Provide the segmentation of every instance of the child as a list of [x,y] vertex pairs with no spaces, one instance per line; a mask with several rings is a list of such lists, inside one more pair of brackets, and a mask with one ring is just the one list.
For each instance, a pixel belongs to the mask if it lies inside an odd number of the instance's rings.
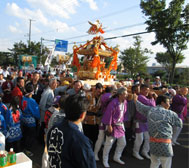
[[22,103],[23,119],[22,117],[23,131],[23,145],[25,149],[25,153],[29,156],[31,156],[34,154],[29,150],[31,150],[33,145],[35,141],[36,129],[36,119],[38,119],[40,118],[40,114],[39,107],[35,100],[32,98],[33,92],[34,90],[33,85],[29,84],[25,86],[26,93],[24,97],[23,98]]
[[20,141],[22,137],[22,133],[21,129],[20,120],[22,116],[21,109],[20,111],[19,104],[19,98],[17,96],[12,98],[11,103],[9,108],[9,112],[7,114],[7,128],[9,136],[8,137],[6,141],[6,150],[9,151],[10,151],[10,148],[14,148],[15,153],[16,152],[20,152],[21,151],[20,146]]

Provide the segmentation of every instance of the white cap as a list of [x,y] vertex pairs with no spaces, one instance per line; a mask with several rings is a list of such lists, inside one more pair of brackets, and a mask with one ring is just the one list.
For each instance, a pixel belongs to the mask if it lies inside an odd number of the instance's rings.
[[169,89],[169,93],[171,93],[174,97],[176,94],[176,93],[175,89]]

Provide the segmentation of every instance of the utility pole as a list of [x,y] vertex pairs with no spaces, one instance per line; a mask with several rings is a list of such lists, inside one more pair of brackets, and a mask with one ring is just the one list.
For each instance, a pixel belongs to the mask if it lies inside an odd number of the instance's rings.
[[31,37],[31,22],[36,20],[29,19],[29,41],[28,45],[30,49]]
[[40,52],[41,54],[40,59],[40,63],[41,65],[41,61],[42,57],[41,59],[42,55],[43,43],[44,38],[41,37],[41,44]]

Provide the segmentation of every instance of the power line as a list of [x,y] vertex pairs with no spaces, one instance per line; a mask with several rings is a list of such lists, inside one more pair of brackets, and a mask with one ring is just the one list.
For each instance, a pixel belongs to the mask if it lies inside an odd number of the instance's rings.
[[[132,36],[136,36],[137,35],[151,33],[156,31],[147,31],[145,32],[141,32],[124,35],[111,37],[105,38],[103,39],[106,40],[110,40],[118,38],[122,38]],[[67,44],[69,44],[84,43],[88,41],[81,41],[79,42],[71,42]],[[123,27],[122,27],[110,30],[111,31],[121,29],[129,26],[125,26]],[[140,24],[134,24],[136,25],[143,24],[145,23],[138,23]],[[185,24],[184,26],[188,26],[189,24]],[[54,42],[54,40],[50,40],[48,41]],[[133,26],[133,25],[129,25],[132,26]],[[78,37],[80,36],[75,36]]]
[[106,40],[110,40],[118,38],[122,38],[132,36],[140,35],[141,34],[145,34],[150,33],[155,31],[148,31],[146,32],[141,32],[130,34],[120,36],[116,36],[103,39]]
[[[139,6],[140,5],[133,5],[135,6],[128,7],[124,9],[110,13],[100,17],[100,19],[109,17],[113,15],[115,15],[126,12],[129,10],[133,9]],[[93,19],[95,20],[99,18],[97,18],[97,17]]]
[[[110,17],[114,15],[115,15],[126,12],[129,10],[133,9],[139,6],[137,5],[133,5],[133,6],[125,8],[121,10],[110,13],[107,14],[102,16],[96,17],[95,17],[92,19],[90,20],[93,21],[99,19]],[[78,23],[68,25],[69,27],[76,26],[83,24],[89,23],[88,22],[88,20],[83,21]],[[43,34],[46,33],[54,32],[58,30],[58,29],[62,29],[63,28],[58,28],[55,30],[50,30],[46,32],[43,32]],[[33,36],[36,35],[40,34],[39,33],[35,33],[34,35],[33,33]]]
[[[99,19],[105,18],[115,15],[126,12],[131,9],[138,7],[138,5],[135,5],[127,8],[125,8],[121,10],[110,13],[107,14],[102,16],[96,17],[95,17],[92,19],[90,20],[93,21]],[[78,26],[79,25],[88,23],[88,20],[85,20],[85,21],[78,23],[70,25],[68,26]]]
[[[154,31],[149,31],[151,32],[141,32],[130,34],[120,36],[116,36],[107,38],[104,38],[104,40],[110,40],[118,38],[122,38],[132,36],[140,35],[141,34],[145,34],[153,32]],[[83,41],[81,42],[72,42],[68,44],[80,43],[84,43],[87,41]]]
[[[116,36],[112,37],[104,38],[104,40],[110,40],[118,38],[122,38],[132,36],[143,34],[154,32],[152,31],[150,32],[141,32],[130,34],[120,36]],[[85,41],[81,41],[79,42],[71,42],[67,44],[81,44],[87,42]],[[55,40],[47,39],[43,39],[45,38],[41,39],[46,42],[55,42]],[[115,30],[122,28],[124,27],[120,27],[121,28],[116,28]],[[142,24],[140,23],[138,24],[134,24],[137,25]],[[128,27],[132,26],[130,25],[131,26],[127,26]],[[114,29],[110,30],[113,31],[113,30]],[[84,35],[87,36],[89,35]],[[125,25],[124,28],[125,27],[126,27]],[[77,37],[79,37],[78,35]]]
[[[135,24],[127,26],[120,27],[108,30],[104,31],[106,32],[110,32],[120,30],[127,28],[135,27],[140,25],[144,25],[145,23],[142,22],[142,23]],[[89,34],[85,34],[85,35],[76,36],[64,39],[67,40],[74,39],[83,37],[90,36]]]
[[137,26],[144,25],[146,23],[142,22],[141,23],[130,25],[116,28],[108,30],[105,32],[110,32],[120,30],[127,28],[136,27]]
[[[151,33],[155,31],[147,31],[145,32],[141,32],[129,34],[124,35],[120,36],[116,36],[112,37],[104,38],[104,40],[110,40],[118,38],[125,38],[126,37],[139,35],[144,34]],[[79,42],[71,42],[67,44],[79,44],[87,42],[88,41],[81,41]],[[52,41],[50,42],[55,42],[55,40],[51,40],[44,39],[42,40]]]
[[[98,18],[98,19],[109,17],[113,15],[116,15],[120,13],[127,12],[127,11],[132,9],[138,7],[138,5],[134,5],[134,6],[129,7],[121,10],[110,13],[99,17]],[[82,22],[70,25],[67,26],[76,26],[82,24],[86,24],[87,22],[88,21],[84,21]],[[79,38],[89,36],[88,33],[87,35],[83,35],[74,37],[68,38],[69,39]],[[52,31],[42,32],[44,33],[48,33],[56,31],[54,30],[50,30]],[[36,33],[32,34],[32,36],[34,36],[39,34],[41,33]],[[19,40],[20,42],[20,38],[16,38],[11,40],[17,40],[15,41]],[[107,30],[107,32],[114,31],[114,30]],[[97,17],[92,19],[90,20],[95,20],[97,19]],[[7,40],[1,40],[4,41],[9,41],[9,39],[5,39]],[[115,30],[117,29],[117,30],[122,28],[117,28]],[[127,27],[126,25],[125,29]],[[68,4],[71,2],[67,3]]]

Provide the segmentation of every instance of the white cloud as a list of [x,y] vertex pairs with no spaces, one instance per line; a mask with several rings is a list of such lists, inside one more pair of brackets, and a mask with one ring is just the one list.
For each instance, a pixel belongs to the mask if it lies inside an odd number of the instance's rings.
[[17,22],[15,22],[15,25],[9,25],[8,28],[9,29],[11,33],[17,33],[15,34],[19,33],[22,33],[22,31],[20,27],[20,24]]
[[7,3],[6,10],[8,14],[15,16],[19,18],[25,18],[25,16],[23,12],[16,3],[11,3],[13,4]]
[[[29,22],[29,18],[33,20],[32,25],[32,32],[37,33],[41,32],[41,31],[37,26],[43,25],[44,26],[52,28],[50,29],[58,30],[59,33],[64,32],[69,30],[73,31],[77,31],[76,30],[74,27],[70,27],[65,23],[58,20],[59,19],[53,20],[53,19],[51,20],[45,16],[42,10],[41,9],[45,10],[44,9],[45,7],[43,8],[31,10],[27,8],[21,8],[15,3],[7,3],[7,7],[6,10],[8,14],[24,20],[23,24],[25,25],[23,27],[24,27],[28,26]],[[63,4],[70,4],[68,3],[62,3],[65,2],[69,2],[67,1],[60,1],[58,0],[57,2],[58,4],[54,3],[57,5],[59,4],[58,8],[52,5],[51,11],[53,10],[57,10],[63,6]],[[73,13],[74,11],[73,5],[74,3],[77,5],[76,0],[71,0],[73,1],[68,1],[72,3],[72,5],[66,10],[71,10],[68,12]],[[16,28],[11,26],[10,28],[9,28],[11,32],[16,32]],[[37,1],[33,0],[28,0],[28,2],[33,3],[37,5]],[[59,12],[53,12],[59,15],[64,11],[60,10]],[[43,5],[44,1],[40,1],[39,1],[40,6]],[[47,5],[50,5],[50,1],[52,0],[48,0]],[[66,7],[67,6],[63,7],[66,8]],[[26,24],[27,23],[27,25],[24,24]],[[41,2],[41,5],[40,3]],[[26,21],[27,19],[27,22]]]
[[9,28],[9,30],[13,33],[18,33],[20,31],[14,26],[10,25]]
[[33,18],[37,21],[41,22],[43,25],[48,25],[48,19],[45,17],[40,9],[38,9],[35,13],[34,15],[33,13]]
[[45,17],[40,9],[34,10],[30,10],[26,8],[23,9],[18,6],[17,4],[13,3],[12,4],[8,3],[7,6],[6,10],[8,14],[12,15],[13,16],[18,17],[18,18],[27,20],[29,19],[33,19],[38,21],[45,25],[49,24],[48,23],[48,19]]
[[58,20],[54,20],[56,21],[51,21],[50,20],[49,25],[52,29],[56,29],[57,31],[61,33],[69,30],[74,31],[75,31],[75,28],[74,27],[70,27],[65,23],[62,22]]
[[10,48],[11,48],[13,44],[13,42],[9,39],[5,38],[1,38],[0,41],[0,51],[7,52],[9,47]]
[[82,0],[84,1],[88,3],[89,3],[90,8],[93,10],[98,10],[98,8],[97,3],[93,0]]
[[[63,22],[58,19],[62,18],[69,19],[71,15],[76,13],[76,9],[79,5],[79,4],[78,0],[47,0],[43,1],[35,0],[27,0],[28,4],[29,4],[30,8],[23,8],[15,3],[7,3],[6,8],[6,12],[10,15],[18,18],[22,20],[23,21],[19,22],[20,26],[21,27],[23,32],[27,31],[26,27],[28,27],[29,23],[29,19],[33,19],[32,26],[32,33],[46,32],[40,30],[41,26],[44,26],[49,28],[55,32],[55,30],[59,33],[61,33],[67,31],[76,31],[76,28],[67,26],[67,23]],[[96,2],[93,0],[82,0],[87,3],[88,3],[91,9],[94,10],[98,9]],[[10,26],[9,29],[12,33],[17,31],[15,27]]]
[[76,13],[76,12],[75,8],[80,5],[79,4],[77,0],[47,0],[43,1],[35,0],[27,0],[27,1],[31,6],[35,8],[40,8],[45,13],[52,16],[58,16],[62,18],[66,18],[67,19],[71,17],[68,15]]
[[37,27],[34,25],[32,25],[32,34],[33,32],[36,33],[41,33],[41,30]]

